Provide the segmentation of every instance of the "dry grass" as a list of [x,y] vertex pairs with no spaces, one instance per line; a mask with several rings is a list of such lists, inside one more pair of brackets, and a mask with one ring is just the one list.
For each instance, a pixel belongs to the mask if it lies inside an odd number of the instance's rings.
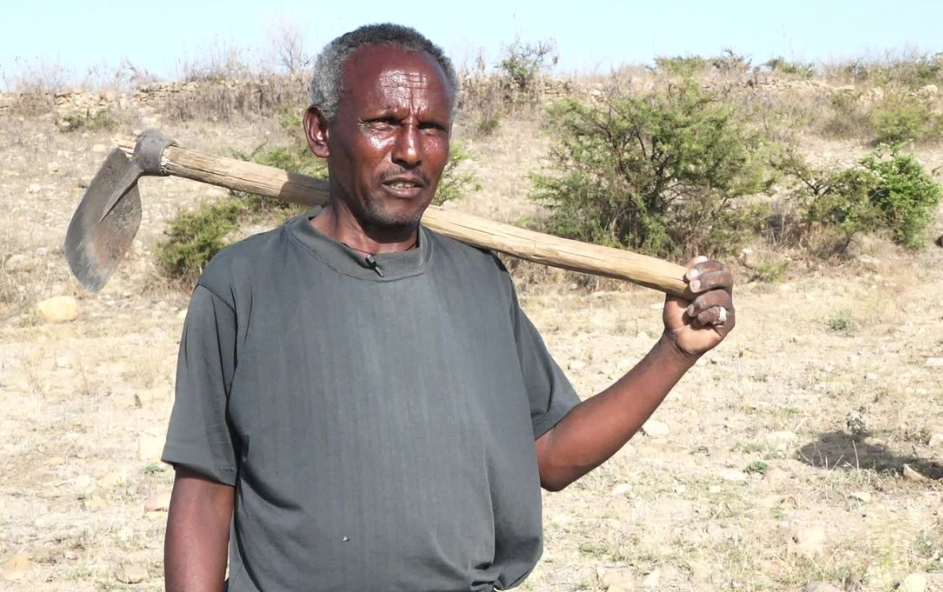
[[[607,590],[618,576],[638,586],[657,571],[658,589],[706,592],[717,590],[792,591],[819,579],[845,590],[888,591],[912,571],[931,572],[931,591],[943,585],[943,486],[943,393],[939,388],[941,369],[925,365],[943,349],[943,296],[928,274],[943,264],[943,249],[907,255],[885,241],[863,241],[849,260],[815,267],[797,259],[777,283],[740,281],[737,291],[739,326],[726,343],[691,370],[655,416],[670,427],[668,438],[637,437],[610,462],[561,493],[544,495],[546,555],[522,589],[536,591]],[[142,181],[144,220],[136,249],[100,295],[84,294],[69,280],[59,246],[78,196],[103,156],[92,148],[109,142],[108,133],[60,134],[49,121],[0,117],[0,155],[5,163],[0,189],[5,215],[0,260],[21,253],[39,263],[28,271],[10,272],[0,265],[0,363],[0,475],[0,562],[20,551],[30,556],[31,568],[19,582],[0,584],[41,591],[161,590],[161,551],[165,514],[145,515],[144,503],[152,494],[170,491],[172,474],[140,449],[141,444],[162,436],[171,406],[176,354],[187,297],[155,280],[151,253],[176,211],[221,197],[221,192],[175,178]],[[526,311],[582,394],[597,393],[643,355],[659,335],[661,294],[509,260]],[[537,110],[533,116],[507,118],[489,137],[476,134],[469,120],[456,131],[478,158],[469,165],[485,189],[447,206],[511,222],[543,215],[528,198],[528,173],[540,167],[549,142]],[[186,146],[205,151],[249,150],[282,132],[276,122],[251,115],[218,126],[199,118],[163,129]],[[804,136],[803,149],[812,163],[853,162],[868,148],[861,143]],[[44,325],[29,310],[40,297],[71,293],[79,299],[80,319],[65,325]],[[117,577],[128,563],[145,566],[150,576],[141,584],[125,585]],[[943,164],[943,151],[922,146],[917,153],[928,168]],[[787,254],[766,243],[756,246],[756,256],[775,263]],[[935,480],[913,481],[903,477],[904,463]],[[857,418],[869,434],[855,440],[848,418]],[[851,332],[830,328],[843,313],[853,323]],[[943,231],[943,211],[934,222],[935,235]]]

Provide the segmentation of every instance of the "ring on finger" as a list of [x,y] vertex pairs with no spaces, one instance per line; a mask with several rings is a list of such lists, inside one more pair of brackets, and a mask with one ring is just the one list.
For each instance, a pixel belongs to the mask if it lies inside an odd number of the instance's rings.
[[728,311],[725,307],[721,306],[719,314],[717,319],[714,324],[720,326],[724,325],[727,320]]

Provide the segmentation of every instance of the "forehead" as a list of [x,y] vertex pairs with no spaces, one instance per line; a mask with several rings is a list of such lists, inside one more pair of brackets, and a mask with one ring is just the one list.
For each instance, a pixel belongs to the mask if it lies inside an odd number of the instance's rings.
[[423,51],[409,51],[390,45],[367,45],[357,49],[346,62],[342,82],[342,102],[360,104],[388,101],[400,98],[415,98],[418,92],[425,101],[451,103],[453,92],[442,68],[431,55]]

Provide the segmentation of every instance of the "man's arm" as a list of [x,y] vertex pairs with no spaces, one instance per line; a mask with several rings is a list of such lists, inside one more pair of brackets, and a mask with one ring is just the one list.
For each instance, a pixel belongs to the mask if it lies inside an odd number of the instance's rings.
[[604,391],[576,406],[552,429],[540,437],[536,442],[541,485],[552,492],[560,490],[601,464],[621,448],[640,428],[661,403],[672,388],[699,357],[720,343],[736,322],[732,298],[733,277],[717,262],[698,257],[690,263],[686,277],[691,293],[697,297],[692,301],[674,297],[667,297],[664,312],[665,332],[647,356],[623,377]]
[[178,465],[170,504],[165,542],[165,584],[167,592],[222,592],[227,562],[229,534],[234,502],[234,487],[207,479],[183,467]]

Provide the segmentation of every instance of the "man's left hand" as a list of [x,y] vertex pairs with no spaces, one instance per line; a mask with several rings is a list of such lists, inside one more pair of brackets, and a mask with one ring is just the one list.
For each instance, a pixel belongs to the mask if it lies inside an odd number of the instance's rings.
[[688,283],[689,291],[693,296],[693,300],[672,296],[667,296],[663,314],[665,329],[665,336],[672,341],[681,353],[696,358],[717,346],[734,327],[736,323],[736,312],[732,301],[733,276],[720,262],[701,256],[689,261],[685,279]]

